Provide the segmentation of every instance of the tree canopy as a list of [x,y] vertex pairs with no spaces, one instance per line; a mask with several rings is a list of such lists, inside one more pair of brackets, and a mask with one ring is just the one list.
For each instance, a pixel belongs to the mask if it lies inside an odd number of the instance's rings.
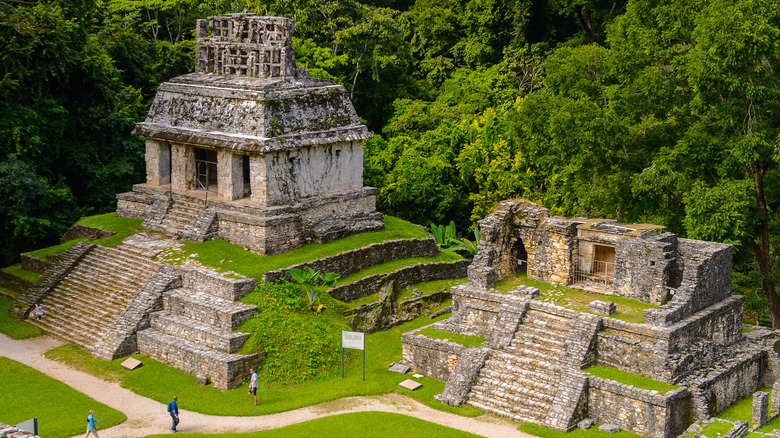
[[625,222],[657,222],[682,236],[727,242],[736,246],[735,288],[750,297],[747,306],[759,318],[780,325],[778,238],[780,114],[780,5],[770,0],[385,0],[212,0],[207,2],[142,0],[42,0],[0,2],[0,176],[5,203],[0,208],[4,233],[2,263],[11,263],[19,252],[49,243],[78,216],[113,210],[116,193],[143,179],[143,143],[129,132],[144,117],[159,82],[192,70],[195,19],[242,10],[294,18],[297,64],[308,67],[313,76],[331,79],[348,88],[359,114],[376,136],[365,142],[364,181],[378,188],[378,209],[422,224],[454,222],[462,232],[471,229],[503,198],[524,197],[542,204],[557,214],[615,218]]

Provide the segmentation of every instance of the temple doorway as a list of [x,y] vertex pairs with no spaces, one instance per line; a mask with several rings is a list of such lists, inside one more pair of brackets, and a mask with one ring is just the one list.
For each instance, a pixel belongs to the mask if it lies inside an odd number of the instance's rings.
[[196,173],[196,190],[216,190],[218,185],[217,162],[217,151],[198,148],[195,148]]

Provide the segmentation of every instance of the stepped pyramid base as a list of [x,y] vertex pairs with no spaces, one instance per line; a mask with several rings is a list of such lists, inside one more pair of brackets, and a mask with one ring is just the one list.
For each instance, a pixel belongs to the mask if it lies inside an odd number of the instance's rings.
[[138,348],[144,354],[154,359],[201,378],[208,377],[214,387],[224,390],[232,389],[242,385],[249,374],[249,369],[257,367],[263,358],[260,354],[244,355],[224,353],[197,343],[163,333],[153,329],[148,329],[138,333]]
[[146,227],[188,240],[199,241],[220,238],[239,245],[259,254],[276,254],[289,251],[311,242],[323,243],[362,232],[380,231],[384,229],[383,215],[375,210],[375,188],[366,187],[342,193],[300,199],[295,205],[275,206],[265,206],[248,198],[231,201],[220,200],[211,192],[201,191],[171,192],[170,187],[145,184],[134,185],[132,192],[118,194],[117,216],[142,218]]

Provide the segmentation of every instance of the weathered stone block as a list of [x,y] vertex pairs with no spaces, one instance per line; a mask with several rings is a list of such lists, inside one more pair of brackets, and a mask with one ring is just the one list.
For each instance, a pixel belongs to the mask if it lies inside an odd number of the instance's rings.
[[614,302],[610,302],[598,300],[590,301],[588,308],[590,312],[597,314],[606,316],[610,316],[617,313],[617,308]]

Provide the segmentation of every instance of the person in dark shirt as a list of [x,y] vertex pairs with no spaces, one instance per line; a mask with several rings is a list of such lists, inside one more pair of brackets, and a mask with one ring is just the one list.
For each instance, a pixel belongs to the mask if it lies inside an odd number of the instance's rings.
[[177,396],[174,396],[172,400],[168,405],[168,411],[172,419],[172,427],[169,429],[174,433],[178,433],[177,426],[179,423],[179,414],[177,402]]

